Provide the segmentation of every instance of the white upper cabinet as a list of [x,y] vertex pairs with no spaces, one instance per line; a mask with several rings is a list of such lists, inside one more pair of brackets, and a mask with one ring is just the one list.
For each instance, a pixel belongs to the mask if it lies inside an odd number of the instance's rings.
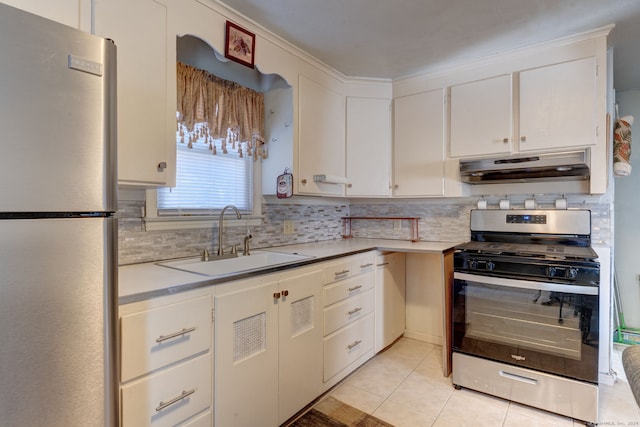
[[[346,177],[345,152],[345,98],[337,81],[335,87],[320,83],[301,74],[299,78],[298,128],[298,159],[297,184],[293,190],[300,194],[344,196],[345,192]],[[323,176],[326,182],[318,182]]]
[[512,118],[512,75],[506,74],[482,80],[451,86],[450,91],[450,157],[463,157],[511,152]]
[[54,1],[50,0],[46,1],[40,0],[2,0],[3,3],[69,26],[89,32],[91,19],[91,0],[58,0]]
[[167,66],[175,66],[175,60],[167,58],[167,11],[165,6],[153,0],[95,0],[95,31],[97,35],[113,39],[117,47],[118,63],[117,69],[118,77],[117,97],[118,119],[118,172],[120,184],[151,186],[167,184],[167,167],[175,167],[168,164],[168,146],[173,146],[175,151],[175,137],[169,145],[170,136],[167,132]]
[[597,141],[597,95],[596,81],[597,77],[596,58],[593,56],[511,73],[473,82],[450,86],[450,157],[466,157],[523,152],[538,152],[595,145]]
[[394,100],[393,183],[393,195],[397,197],[426,196],[442,196],[444,191],[444,105],[443,90],[440,89],[397,98]]
[[596,96],[596,61],[595,56],[520,72],[519,82],[520,106],[520,128],[519,151],[551,150],[559,147],[592,146],[597,143]]
[[346,168],[348,184],[346,191],[347,196],[358,197],[365,197],[388,196],[390,192],[391,144],[391,126],[390,99],[385,99],[347,96],[346,101]]

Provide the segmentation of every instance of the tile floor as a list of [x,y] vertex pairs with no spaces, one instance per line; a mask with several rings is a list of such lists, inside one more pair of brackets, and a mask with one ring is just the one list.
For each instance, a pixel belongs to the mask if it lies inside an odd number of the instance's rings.
[[[455,391],[450,379],[442,376],[441,347],[407,338],[401,338],[390,348],[376,356],[349,376],[330,393],[333,397],[392,424],[396,427],[449,426],[487,426],[491,427],[502,426],[535,427],[558,426],[579,426],[584,424],[568,418],[464,389]],[[640,411],[631,393],[628,383],[619,378],[613,386],[600,385],[600,426],[640,426]]]

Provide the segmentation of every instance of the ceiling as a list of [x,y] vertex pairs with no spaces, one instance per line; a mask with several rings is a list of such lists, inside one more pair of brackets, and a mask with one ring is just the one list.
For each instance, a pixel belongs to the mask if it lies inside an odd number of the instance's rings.
[[594,29],[612,23],[616,24],[611,40],[614,50],[614,87],[619,91],[640,88],[640,0],[220,0],[227,5],[344,74],[348,76],[396,79],[430,71],[500,52]]

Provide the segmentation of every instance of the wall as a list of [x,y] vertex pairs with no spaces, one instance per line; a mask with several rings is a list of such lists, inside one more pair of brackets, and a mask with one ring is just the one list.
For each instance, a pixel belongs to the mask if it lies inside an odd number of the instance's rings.
[[[341,217],[349,215],[356,216],[420,216],[419,227],[420,239],[427,241],[463,242],[469,239],[469,213],[479,198],[400,200],[349,200],[302,197],[295,197],[284,201],[267,197],[262,204],[263,221],[259,226],[251,226],[252,247],[260,248],[341,238],[343,231]],[[145,231],[142,216],[144,200],[134,197],[121,197],[118,214],[119,222],[119,264],[126,264],[197,255],[204,247],[212,251],[217,243],[217,227],[202,229],[159,231]],[[592,243],[596,246],[610,246],[612,225],[610,203],[608,197],[582,196],[568,196],[569,207],[590,209],[592,213]],[[408,222],[403,221],[402,230],[394,230],[393,221],[353,221],[352,232],[355,237],[374,238],[388,238],[406,240],[411,236]],[[243,227],[227,227],[225,231],[225,242],[241,243],[247,230]],[[540,208],[550,208],[560,195],[535,196]],[[283,220],[294,220],[295,234],[283,235]],[[522,207],[526,196],[509,196],[512,207]],[[484,196],[490,207],[496,208],[500,196]]]
[[[640,150],[632,145],[631,162],[634,169],[629,177],[615,177],[615,223],[616,227],[615,238],[615,271],[617,278],[624,318],[628,327],[640,328],[640,257],[638,249],[638,241],[640,241],[640,199],[638,191],[640,187]],[[616,93],[616,100],[619,105],[619,116],[634,115],[636,128],[640,123],[640,89],[631,91]]]

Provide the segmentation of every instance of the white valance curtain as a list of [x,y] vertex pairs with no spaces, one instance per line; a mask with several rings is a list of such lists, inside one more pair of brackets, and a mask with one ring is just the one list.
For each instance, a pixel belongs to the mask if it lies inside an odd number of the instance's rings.
[[227,154],[229,146],[241,156],[247,155],[255,160],[268,157],[264,137],[264,98],[263,94],[230,81],[222,79],[206,71],[178,62],[177,67],[177,117],[180,142],[187,143],[189,148],[198,141],[208,144],[213,155],[220,153]]

